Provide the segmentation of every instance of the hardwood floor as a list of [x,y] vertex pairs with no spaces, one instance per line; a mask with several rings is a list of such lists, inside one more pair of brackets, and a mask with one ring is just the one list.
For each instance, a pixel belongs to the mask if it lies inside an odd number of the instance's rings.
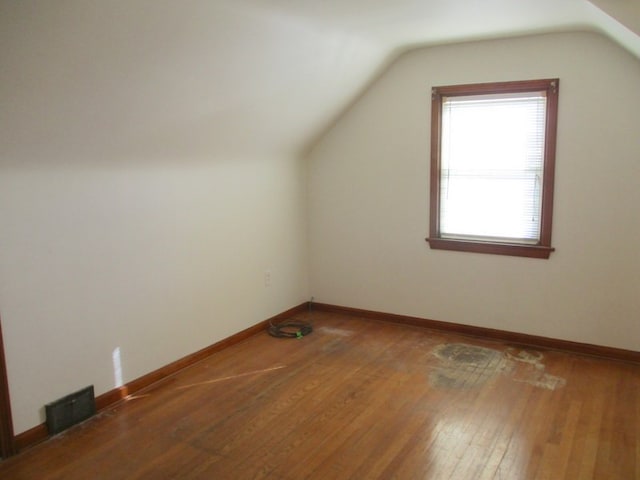
[[640,366],[553,351],[541,351],[428,330],[324,312],[297,315],[314,321],[314,333],[299,340],[270,338],[265,332],[216,354],[54,438],[0,464],[0,479],[267,479],[272,480],[325,479],[640,479]]

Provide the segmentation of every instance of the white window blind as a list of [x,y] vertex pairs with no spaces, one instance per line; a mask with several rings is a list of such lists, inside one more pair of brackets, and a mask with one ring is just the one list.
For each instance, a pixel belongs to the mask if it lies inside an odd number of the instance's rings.
[[440,204],[440,233],[443,238],[484,240],[536,244],[540,237],[545,135],[546,101],[545,92],[524,92],[526,93],[468,96],[455,96],[444,98],[442,106]]

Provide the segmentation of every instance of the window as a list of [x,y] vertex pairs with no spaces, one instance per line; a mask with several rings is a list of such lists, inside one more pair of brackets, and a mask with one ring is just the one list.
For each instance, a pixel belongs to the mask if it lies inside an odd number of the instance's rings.
[[559,79],[434,87],[432,93],[430,225],[429,242],[431,248],[541,258],[548,258],[552,251],[551,236],[556,129]]

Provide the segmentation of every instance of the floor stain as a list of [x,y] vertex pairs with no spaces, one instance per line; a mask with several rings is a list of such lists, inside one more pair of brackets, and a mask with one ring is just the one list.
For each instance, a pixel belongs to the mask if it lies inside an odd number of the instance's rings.
[[438,345],[431,352],[440,360],[440,364],[431,372],[429,377],[431,384],[435,387],[451,389],[462,389],[478,387],[500,375],[508,375],[513,381],[527,383],[536,387],[552,390],[565,386],[566,382],[563,378],[551,375],[545,372],[546,367],[542,362],[544,357],[542,353],[530,350],[518,350],[511,347],[504,352],[489,348],[460,343]]
[[550,390],[555,390],[566,385],[565,379],[545,372],[546,366],[542,363],[543,357],[542,353],[535,351],[518,350],[511,348],[505,352],[505,356],[511,360],[521,365],[515,370],[512,377],[514,381],[526,383],[542,388]]
[[469,388],[482,385],[509,367],[509,362],[500,351],[472,345],[457,344],[443,344],[435,347],[432,353],[440,360],[440,365],[430,374],[430,380],[434,386],[446,388]]

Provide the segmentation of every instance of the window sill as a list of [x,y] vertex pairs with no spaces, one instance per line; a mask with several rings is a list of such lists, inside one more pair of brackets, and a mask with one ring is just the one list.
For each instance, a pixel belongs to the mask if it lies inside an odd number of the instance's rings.
[[431,249],[458,251],[501,255],[516,256],[533,258],[548,259],[550,255],[555,249],[549,246],[519,244],[503,243],[495,243],[472,241],[459,240],[436,238],[427,238],[426,240],[429,244]]

